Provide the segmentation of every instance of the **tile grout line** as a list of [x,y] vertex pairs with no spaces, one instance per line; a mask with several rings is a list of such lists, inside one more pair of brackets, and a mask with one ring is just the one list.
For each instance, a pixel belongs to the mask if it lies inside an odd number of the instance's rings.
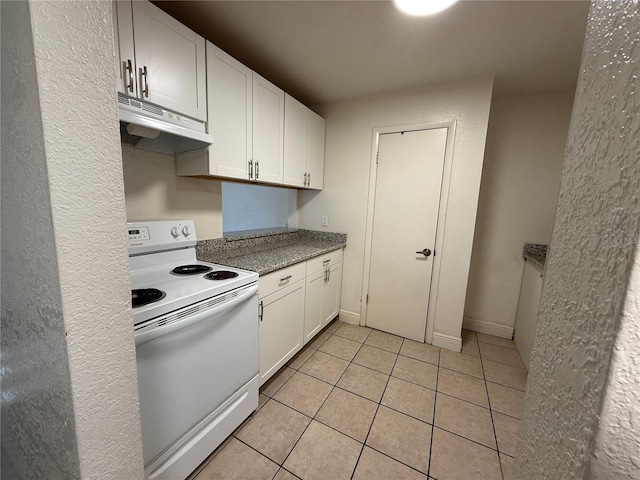
[[435,390],[433,411],[432,422],[431,436],[429,448],[429,458],[427,472],[427,477],[430,477],[431,472],[430,471],[431,467],[433,444],[433,439],[435,427],[435,423],[436,407],[438,392],[438,383],[440,375],[440,360],[441,348],[438,352],[438,364],[437,369]]
[[[331,394],[337,386],[337,384],[344,375],[349,365],[353,362],[349,362],[349,363],[338,379],[335,384],[332,385],[332,388],[329,393],[320,406],[314,415],[309,423],[305,428],[301,435],[296,441],[291,449],[285,457],[280,467],[284,468],[283,466],[284,464],[296,447],[301,439],[304,435],[314,420],[317,415],[324,405]],[[343,435],[343,433],[336,430],[321,422],[317,422],[322,424]],[[366,336],[358,350],[359,352],[364,344],[364,342],[370,333]],[[334,334],[330,334],[329,336],[322,344],[326,343],[326,341]],[[354,472],[356,467],[360,457],[359,456],[354,467]],[[291,408],[296,411],[298,411],[287,405],[283,404],[289,408]],[[279,400],[274,399],[277,403],[282,403],[277,401]],[[313,378],[317,378],[310,375],[309,376]],[[305,372],[301,372],[302,374],[306,374]],[[349,438],[353,438],[346,435]],[[324,383],[329,383],[328,381]],[[345,337],[340,337],[343,338]],[[357,356],[357,351],[356,354]],[[355,354],[354,357],[355,359]],[[340,357],[335,357],[338,358]],[[298,412],[301,413],[303,412]],[[353,472],[352,475],[353,477]]]
[[[296,441],[291,449],[287,454],[281,463],[276,462],[259,451],[239,438],[234,434],[232,434],[233,438],[234,438],[250,448],[258,453],[265,458],[274,463],[279,467],[275,474],[273,478],[276,476],[280,469],[284,469],[288,472],[295,476],[297,478],[301,478],[285,469],[283,466],[287,459],[293,451],[315,417],[310,417],[302,412],[301,412],[281,402],[274,398],[275,396],[293,376],[293,375],[287,379],[273,394],[270,398],[267,394],[266,396],[270,399],[262,406],[264,407],[269,401],[273,401],[293,410],[311,419],[309,423],[305,428],[298,439]],[[299,372],[300,369],[291,368],[296,371],[294,372]],[[327,339],[331,337],[334,333],[330,333]],[[282,366],[290,368],[287,364],[290,362],[286,362],[288,363]],[[307,360],[306,359],[301,366],[305,364]],[[315,349],[314,353],[319,350]],[[299,373],[305,374],[303,371]],[[253,418],[254,414],[250,417]],[[259,412],[255,412],[256,415]],[[314,379],[315,377],[310,376]],[[327,341],[325,340],[323,344]]]
[[491,421],[494,434],[494,438],[496,445],[496,450],[498,458],[498,464],[500,471],[501,476],[504,480],[504,474],[500,457],[500,450],[498,441],[493,413],[493,410],[491,406],[491,401],[488,389],[482,353],[480,353],[480,359],[483,373],[485,389],[489,406],[489,412],[491,417]]
[[397,360],[399,356],[399,351],[401,350],[405,340],[403,337],[399,350],[387,379],[379,401],[377,403],[376,410],[373,417],[370,425],[362,445],[361,451],[355,464],[350,478],[352,480],[365,447],[367,445],[367,441],[371,431],[379,410],[391,377],[391,375],[395,367]]

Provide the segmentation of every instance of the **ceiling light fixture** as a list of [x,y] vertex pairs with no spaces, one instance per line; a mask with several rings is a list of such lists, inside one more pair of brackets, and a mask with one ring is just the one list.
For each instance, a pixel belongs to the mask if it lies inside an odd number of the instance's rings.
[[449,7],[459,0],[394,0],[396,7],[402,12],[408,15],[415,16],[422,16],[431,15],[442,11]]

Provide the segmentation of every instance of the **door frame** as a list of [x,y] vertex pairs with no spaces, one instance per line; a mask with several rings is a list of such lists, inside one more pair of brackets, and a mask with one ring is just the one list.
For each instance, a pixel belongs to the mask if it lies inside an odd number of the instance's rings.
[[425,342],[431,344],[435,317],[435,310],[441,265],[450,183],[453,160],[453,151],[456,127],[456,120],[379,127],[374,127],[373,134],[371,152],[365,239],[364,262],[361,298],[360,318],[359,325],[366,326],[368,305],[366,300],[369,290],[369,278],[371,266],[371,255],[373,235],[373,225],[376,193],[377,171],[377,155],[381,135],[404,132],[447,128],[447,133],[442,183],[436,228],[436,237],[434,249],[434,261],[429,294]]

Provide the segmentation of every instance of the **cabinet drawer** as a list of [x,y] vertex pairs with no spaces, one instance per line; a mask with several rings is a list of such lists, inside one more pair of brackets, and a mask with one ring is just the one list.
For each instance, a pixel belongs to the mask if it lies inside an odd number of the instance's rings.
[[307,275],[310,275],[316,272],[333,265],[342,261],[342,248],[333,252],[311,259],[307,261]]
[[262,298],[275,292],[280,289],[288,286],[296,282],[305,278],[305,263],[303,262],[273,272],[260,277],[259,282],[259,298]]

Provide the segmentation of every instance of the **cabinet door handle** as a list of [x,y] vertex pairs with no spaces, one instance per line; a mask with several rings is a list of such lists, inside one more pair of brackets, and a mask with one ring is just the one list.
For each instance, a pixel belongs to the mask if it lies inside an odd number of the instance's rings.
[[330,280],[331,269],[329,268],[327,268],[328,273],[328,277],[327,281],[331,281]]
[[125,70],[129,72],[128,75],[129,79],[127,88],[132,94],[134,91],[134,74],[133,69],[132,62],[129,58],[126,63]]
[[261,301],[260,300],[258,308],[259,307],[258,313],[259,321],[261,322],[263,319],[263,310],[264,308],[263,301]]
[[144,86],[142,92],[147,99],[149,95],[149,86],[148,75],[147,66],[142,66],[144,68],[140,69],[141,75],[141,82]]
[[249,167],[249,179],[251,180],[253,176],[253,161],[251,160],[250,159],[248,163]]
[[255,163],[256,174],[255,178],[257,179],[255,180],[259,179],[259,163],[257,160]]
[[283,277],[280,279],[280,283],[286,282],[287,281],[292,278],[292,275],[288,275],[288,276]]
[[327,266],[331,261],[332,260],[328,259],[324,261],[323,262],[323,266]]
[[310,186],[311,180],[310,182],[311,173],[308,173],[307,176],[308,177],[307,186],[308,187]]

